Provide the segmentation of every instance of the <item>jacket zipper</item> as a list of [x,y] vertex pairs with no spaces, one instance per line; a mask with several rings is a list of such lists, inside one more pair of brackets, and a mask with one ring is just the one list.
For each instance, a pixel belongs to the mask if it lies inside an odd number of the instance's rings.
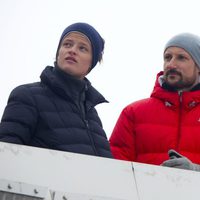
[[177,142],[177,149],[178,149],[180,141],[181,133],[182,130],[181,129],[182,115],[182,109],[183,103],[182,105],[182,100],[183,96],[182,98],[183,92],[181,91],[178,92],[179,98],[179,112],[178,123],[178,127]]
[[94,154],[98,156],[98,155],[95,145],[94,140],[91,134],[89,123],[87,119],[86,118],[86,110],[85,106],[83,102],[79,102],[79,107],[81,114],[83,120],[87,130],[86,130],[90,139],[90,143],[91,142],[94,153]]

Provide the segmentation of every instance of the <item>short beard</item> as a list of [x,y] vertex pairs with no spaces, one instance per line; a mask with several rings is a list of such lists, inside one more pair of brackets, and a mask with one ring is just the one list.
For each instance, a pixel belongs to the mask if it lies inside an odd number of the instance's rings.
[[[195,81],[195,79],[190,80],[186,79],[188,80],[184,80],[182,74],[175,69],[170,69],[169,72],[168,70],[164,76],[164,78],[166,86],[174,90],[175,91],[177,91],[190,88],[194,85]],[[168,80],[168,76],[172,74],[175,74],[181,77],[180,78],[177,82],[172,83],[169,81]]]

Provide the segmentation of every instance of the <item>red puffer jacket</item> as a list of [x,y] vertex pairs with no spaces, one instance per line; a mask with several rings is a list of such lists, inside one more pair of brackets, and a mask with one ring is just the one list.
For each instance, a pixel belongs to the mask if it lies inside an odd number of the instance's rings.
[[159,165],[165,160],[169,159],[167,153],[169,149],[174,149],[187,157],[192,161],[196,163],[200,163],[200,90],[179,93],[177,92],[170,92],[160,87],[158,80],[158,77],[164,73],[160,72],[157,76],[156,84],[150,98],[137,101],[124,108],[115,126],[112,134],[110,138],[110,143],[112,152],[115,158],[125,160]]

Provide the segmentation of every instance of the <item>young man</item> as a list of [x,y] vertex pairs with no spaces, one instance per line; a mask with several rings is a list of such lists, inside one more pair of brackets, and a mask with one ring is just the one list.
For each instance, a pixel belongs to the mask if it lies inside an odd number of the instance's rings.
[[96,30],[90,25],[86,23],[76,23],[67,27],[62,34],[57,48],[55,66],[47,66],[43,71],[40,77],[41,82],[27,84],[16,87],[11,93],[0,124],[0,141],[28,145],[38,147],[71,152],[111,158],[112,156],[109,144],[100,119],[95,108],[96,104],[107,102],[105,98],[92,86],[86,76],[96,65],[102,58],[104,47],[104,40]]

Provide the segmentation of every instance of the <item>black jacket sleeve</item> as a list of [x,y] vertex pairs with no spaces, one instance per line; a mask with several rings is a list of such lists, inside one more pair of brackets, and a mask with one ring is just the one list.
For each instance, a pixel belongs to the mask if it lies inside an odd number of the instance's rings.
[[24,85],[15,88],[11,93],[8,100],[7,106],[6,106],[1,120],[0,127],[0,141],[19,144],[27,144],[30,142],[32,135],[33,137],[35,126],[36,128],[37,120],[37,116],[38,114],[35,101],[34,102],[34,97],[31,93],[31,92],[30,88]]

